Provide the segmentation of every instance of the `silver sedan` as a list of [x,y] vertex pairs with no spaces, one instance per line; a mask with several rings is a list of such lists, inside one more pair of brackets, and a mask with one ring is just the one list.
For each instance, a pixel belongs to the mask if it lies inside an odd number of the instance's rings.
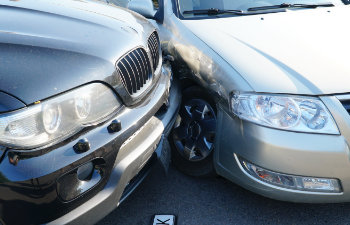
[[297,202],[341,202],[350,201],[350,153],[349,149],[350,135],[350,64],[350,48],[348,22],[350,18],[350,9],[347,0],[333,0],[327,3],[320,0],[297,1],[293,0],[286,1],[220,0],[160,0],[156,8],[150,0],[130,0],[125,6],[147,17],[158,26],[163,50],[175,60],[173,66],[183,85],[183,99],[179,117],[171,136],[173,147],[173,161],[180,170],[191,175],[201,176],[216,173],[248,189],[265,196],[276,199]]

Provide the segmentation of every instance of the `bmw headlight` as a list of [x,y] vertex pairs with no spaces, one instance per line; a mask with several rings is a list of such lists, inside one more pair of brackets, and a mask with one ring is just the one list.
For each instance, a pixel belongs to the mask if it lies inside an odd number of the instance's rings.
[[339,131],[329,111],[320,99],[313,97],[287,96],[279,95],[256,94],[245,93],[243,94],[236,94],[231,97],[231,111],[241,119],[256,123],[261,125],[279,129],[302,132],[333,134],[339,134]]
[[110,88],[100,83],[93,83],[65,93],[17,111],[0,115],[0,144],[11,148],[30,149],[56,143],[65,139],[77,133],[86,127],[98,124],[108,119],[121,105],[120,101]]

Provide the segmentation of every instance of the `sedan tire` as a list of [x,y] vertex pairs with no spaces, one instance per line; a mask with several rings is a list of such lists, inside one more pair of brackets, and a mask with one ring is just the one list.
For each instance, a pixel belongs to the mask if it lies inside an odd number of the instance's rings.
[[170,142],[172,146],[172,159],[174,166],[187,175],[200,177],[205,176],[210,176],[215,174],[213,163],[214,144],[216,127],[216,110],[214,101],[210,97],[204,90],[197,86],[193,86],[183,90],[183,96],[178,119],[170,135]]

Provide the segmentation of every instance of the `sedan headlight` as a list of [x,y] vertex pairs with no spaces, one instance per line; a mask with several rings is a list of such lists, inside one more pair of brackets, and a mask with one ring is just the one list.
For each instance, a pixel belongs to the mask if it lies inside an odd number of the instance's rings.
[[233,113],[242,119],[262,125],[274,128],[293,131],[330,134],[339,134],[339,131],[331,115],[328,110],[320,99],[313,97],[287,96],[280,95],[252,94],[246,93],[244,94],[236,94],[231,97],[231,109]]
[[65,139],[81,131],[83,128],[103,122],[111,116],[121,105],[117,97],[110,88],[100,83],[93,83],[65,93],[42,102],[14,112],[3,114],[0,117],[0,144],[11,148],[30,149],[56,143]]

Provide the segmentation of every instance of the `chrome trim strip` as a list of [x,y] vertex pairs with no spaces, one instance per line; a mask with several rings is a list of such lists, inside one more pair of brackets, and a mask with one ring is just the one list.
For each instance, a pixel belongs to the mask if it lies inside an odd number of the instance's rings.
[[335,95],[336,98],[341,101],[348,100],[350,100],[350,94],[343,94],[341,95]]

